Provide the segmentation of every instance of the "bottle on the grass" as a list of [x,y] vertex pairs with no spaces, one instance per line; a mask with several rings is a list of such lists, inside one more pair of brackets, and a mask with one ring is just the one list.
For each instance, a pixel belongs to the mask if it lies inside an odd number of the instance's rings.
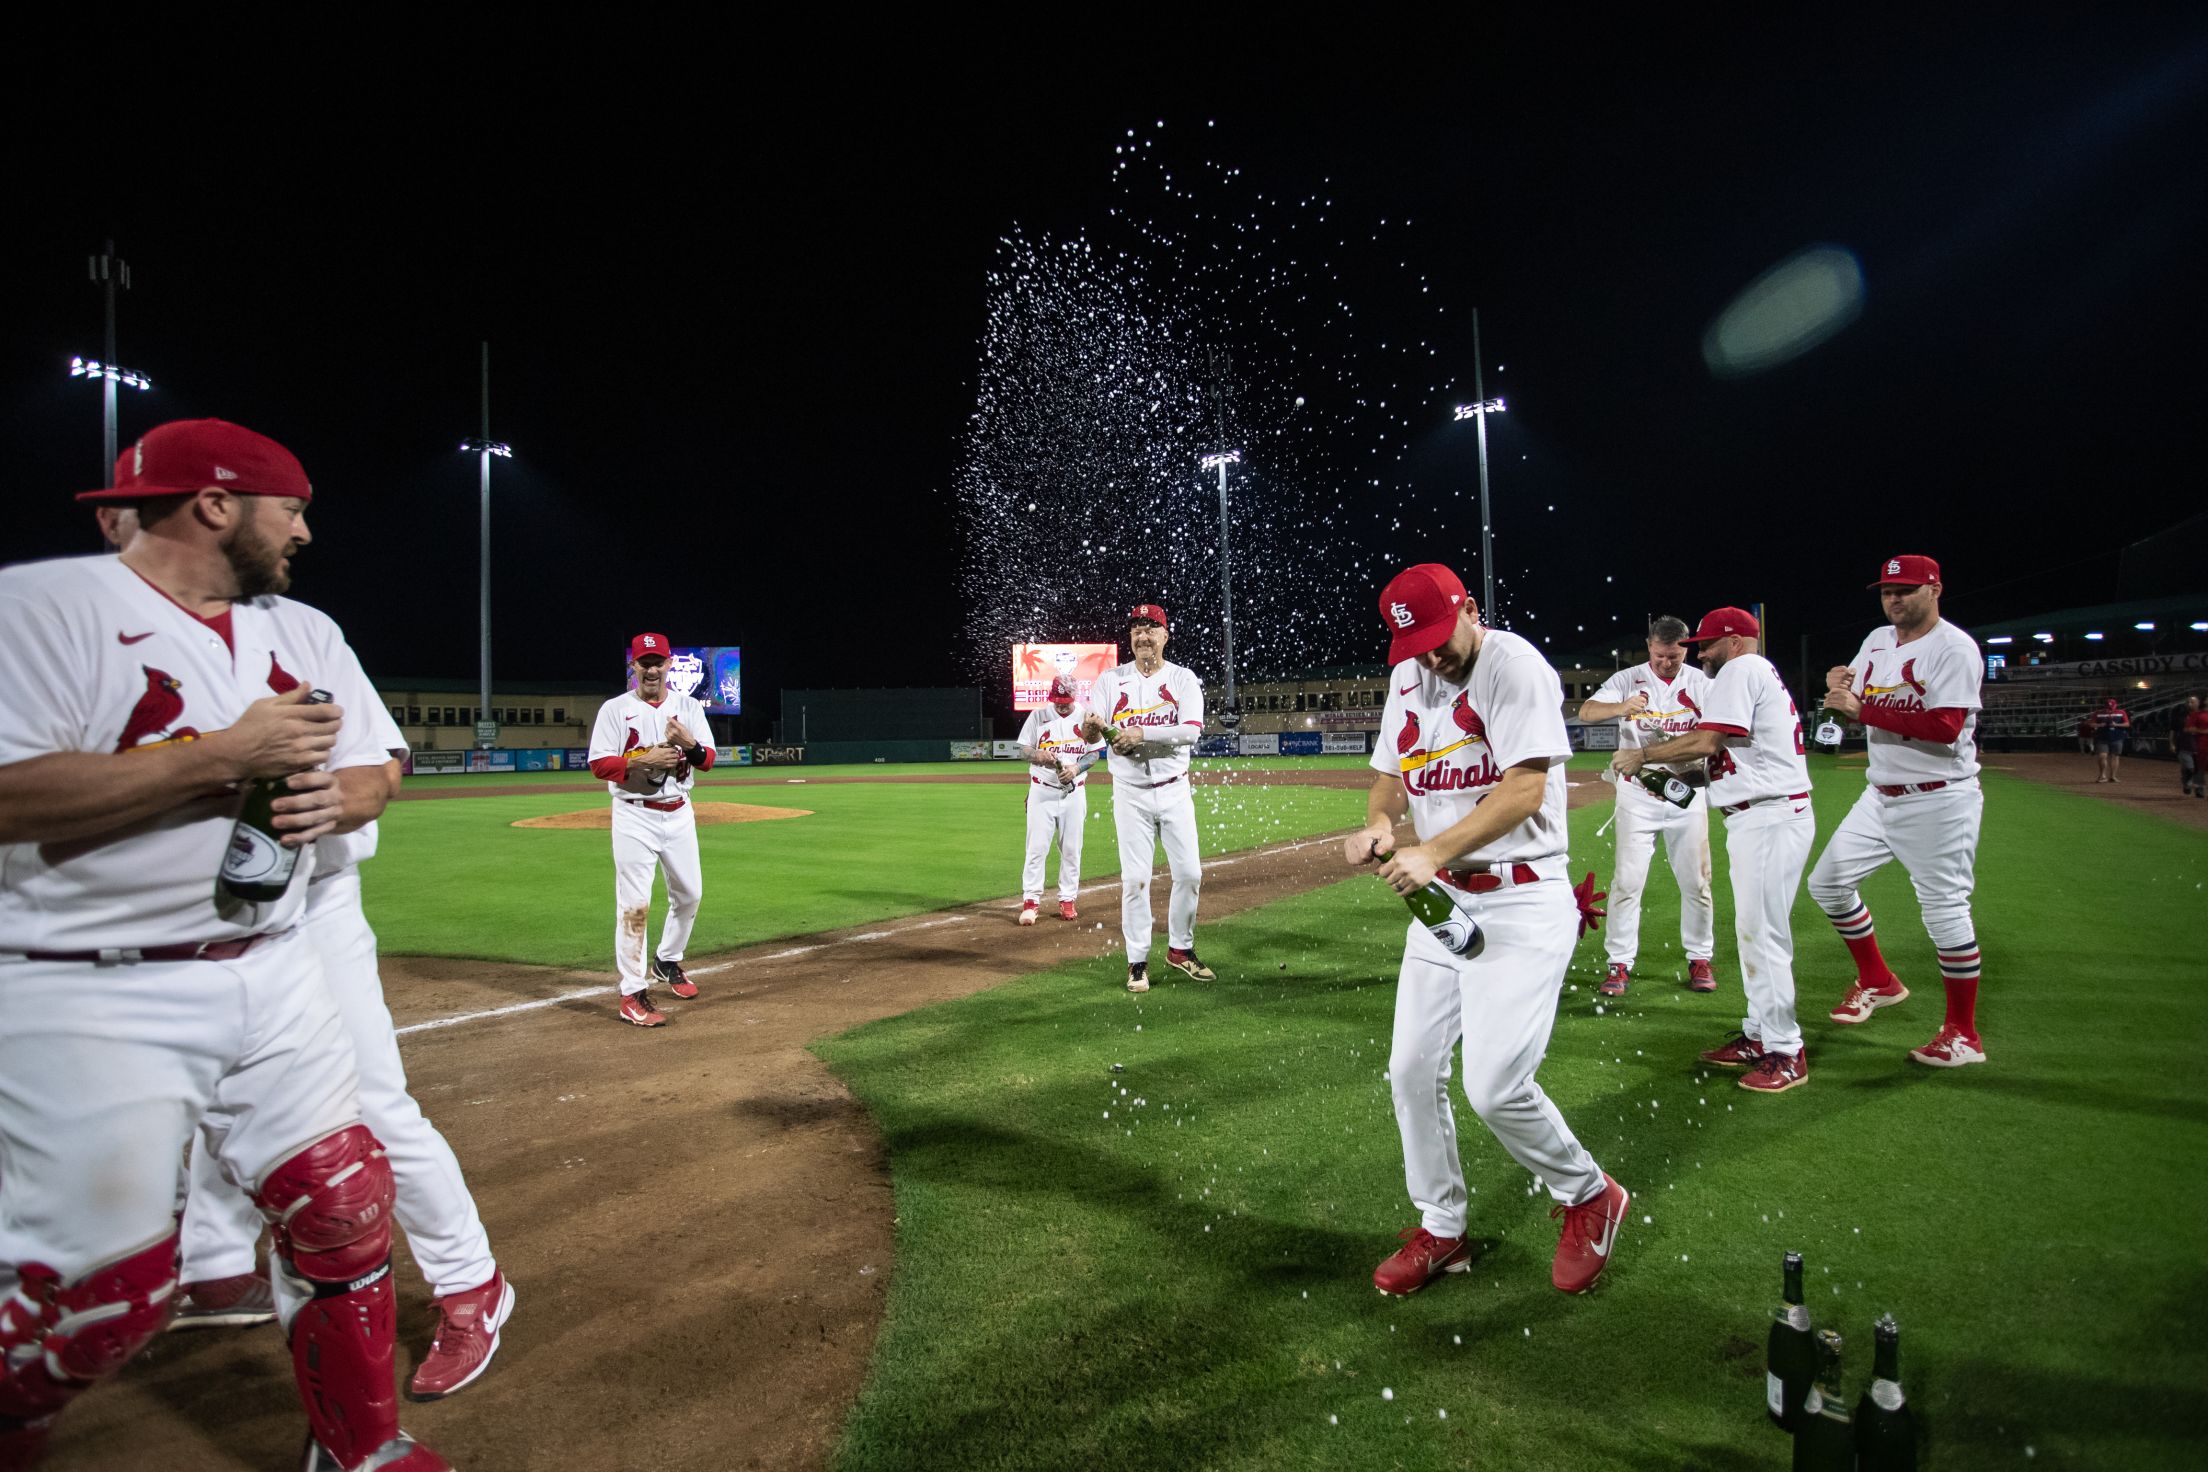
[[1799,1252],[1787,1252],[1783,1260],[1783,1302],[1775,1313],[1767,1341],[1767,1411],[1773,1421],[1784,1429],[1794,1430],[1817,1367],[1817,1350],[1803,1295],[1803,1258]]
[[1859,1467],[1865,1472],[1915,1472],[1917,1461],[1917,1435],[1914,1417],[1904,1397],[1898,1370],[1899,1326],[1889,1313],[1876,1320],[1874,1376],[1855,1408],[1855,1448]]
[[[288,790],[285,777],[246,783],[246,801],[233,830],[218,877],[218,889],[237,900],[259,903],[281,898],[294,876],[302,848],[284,845],[273,821],[272,802]],[[305,704],[327,704],[333,699],[329,692],[317,689],[308,693]]]
[[1842,1338],[1829,1328],[1816,1334],[1818,1361],[1817,1377],[1808,1392],[1794,1433],[1793,1472],[1854,1472],[1856,1461],[1853,1425],[1842,1393]]
[[1835,756],[1840,752],[1845,732],[1845,726],[1840,714],[1828,705],[1821,709],[1813,729],[1810,743],[1813,750],[1823,755]]
[[[1424,925],[1440,944],[1452,954],[1468,958],[1478,956],[1484,948],[1484,934],[1475,920],[1460,908],[1438,879],[1402,898],[1414,917]],[[1393,858],[1393,851],[1376,854],[1376,861],[1384,863]]]

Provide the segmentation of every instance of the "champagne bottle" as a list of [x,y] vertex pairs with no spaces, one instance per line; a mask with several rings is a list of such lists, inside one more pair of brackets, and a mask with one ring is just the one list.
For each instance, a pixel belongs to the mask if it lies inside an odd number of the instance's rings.
[[1914,1472],[1917,1465],[1917,1437],[1914,1417],[1905,1400],[1898,1373],[1898,1324],[1890,1313],[1876,1320],[1874,1378],[1858,1402],[1855,1412],[1855,1443],[1858,1466],[1866,1472]]
[[1826,1329],[1816,1334],[1818,1366],[1815,1382],[1808,1390],[1795,1432],[1792,1465],[1795,1472],[1854,1472],[1856,1465],[1853,1426],[1842,1394],[1841,1335]]
[[[1484,950],[1484,934],[1474,919],[1460,909],[1438,879],[1403,897],[1414,918],[1424,925],[1440,944],[1453,954],[1467,958],[1476,957]],[[1392,851],[1376,854],[1376,860],[1383,864],[1394,856]]]
[[[259,903],[281,898],[295,873],[302,848],[285,846],[273,822],[272,802],[287,790],[284,777],[247,783],[245,804],[234,826],[218,879],[219,891],[238,900]],[[327,704],[334,698],[326,691],[316,689],[306,697],[306,704]]]
[[1664,769],[1644,766],[1637,775],[1637,780],[1651,795],[1683,809],[1691,807],[1697,789],[1707,784],[1707,777],[1698,767],[1683,773],[1675,773]]
[[1845,731],[1845,725],[1841,716],[1829,705],[1825,705],[1820,711],[1812,733],[1811,746],[1818,753],[1830,756],[1837,756],[1841,749]]
[[1817,1364],[1817,1351],[1803,1297],[1803,1258],[1799,1252],[1787,1252],[1783,1260],[1783,1303],[1774,1315],[1767,1342],[1767,1410],[1773,1421],[1786,1430],[1794,1430]]

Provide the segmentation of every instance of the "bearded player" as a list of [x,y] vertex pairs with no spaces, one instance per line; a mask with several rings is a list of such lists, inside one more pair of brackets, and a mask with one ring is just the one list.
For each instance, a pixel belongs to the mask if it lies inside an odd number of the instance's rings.
[[1748,1068],[1739,1086],[1760,1093],[1781,1093],[1807,1081],[1806,1054],[1796,1014],[1791,909],[1815,836],[1799,712],[1770,662],[1755,651],[1761,627],[1753,616],[1740,608],[1721,608],[1706,615],[1688,642],[1702,643],[1701,665],[1712,678],[1698,728],[1654,745],[1619,750],[1612,768],[1630,779],[1645,765],[1706,759],[1708,800],[1725,818],[1738,950],[1748,1010],[1739,1035],[1699,1056],[1712,1066]]
[[[1657,840],[1661,838],[1681,896],[1680,942],[1688,961],[1688,989],[1705,993],[1717,989],[1713,970],[1714,930],[1706,794],[1698,786],[1683,809],[1636,784],[1620,782],[1615,806],[1616,858],[1608,892],[1607,971],[1599,989],[1604,996],[1625,995],[1637,956],[1642,896]],[[1615,673],[1579,708],[1581,721],[1618,720],[1620,747],[1635,747],[1693,729],[1707,694],[1709,677],[1686,663],[1685,623],[1667,615],[1652,621],[1647,641],[1648,661]]]
[[[657,1027],[668,1019],[651,1004],[650,981],[663,980],[677,999],[695,999],[699,990],[680,967],[702,898],[702,877],[694,813],[688,797],[696,773],[710,769],[716,756],[705,711],[693,697],[672,691],[665,681],[670,650],[665,635],[644,632],[631,639],[628,663],[636,688],[605,702],[596,719],[588,760],[593,773],[607,781],[613,802],[612,835],[617,901],[616,952],[621,994],[618,1016],[636,1026]],[[669,905],[656,953],[647,945],[654,868],[665,876]]]
[[1810,894],[1829,917],[1855,961],[1857,977],[1831,1018],[1841,1024],[1857,1025],[1910,995],[1881,954],[1870,912],[1859,895],[1860,882],[1890,859],[1899,859],[1914,885],[1943,979],[1947,1015],[1932,1039],[1909,1056],[1928,1067],[1958,1067],[1987,1061],[1974,1016],[1982,961],[1969,906],[1983,807],[1974,738],[1984,664],[1975,640],[1940,616],[1941,570],[1931,557],[1908,555],[1888,559],[1874,585],[1890,623],[1868,635],[1851,664],[1828,671],[1827,708],[1866,726],[1869,761],[1866,790],[1833,835],[1809,879]]
[[[1399,976],[1389,1073],[1409,1192],[1422,1220],[1373,1275],[1382,1294],[1412,1294],[1442,1273],[1469,1269],[1468,1196],[1448,1092],[1452,1049],[1461,1041],[1465,1093],[1475,1111],[1516,1162],[1544,1183],[1564,1224],[1552,1265],[1553,1286],[1572,1293],[1590,1289],[1607,1266],[1630,1199],[1580,1144],[1534,1077],[1549,1040],[1561,986],[1583,923],[1568,876],[1565,765],[1570,753],[1558,676],[1533,646],[1515,634],[1484,628],[1457,575],[1440,564],[1421,564],[1396,575],[1380,597],[1394,666],[1364,828],[1344,841],[1349,865],[1380,864],[1379,876],[1401,895],[1439,880],[1484,934],[1484,947],[1468,957],[1451,954],[1422,923],[1410,923]],[[1420,842],[1395,849],[1394,828],[1407,811]]]
[[1153,936],[1150,890],[1155,851],[1162,839],[1172,880],[1168,911],[1168,964],[1195,980],[1214,980],[1214,972],[1197,957],[1194,936],[1201,876],[1193,798],[1188,779],[1192,749],[1202,732],[1204,713],[1203,685],[1192,672],[1163,658],[1168,636],[1166,612],[1157,604],[1141,604],[1130,610],[1128,642],[1134,658],[1100,675],[1091,687],[1091,708],[1082,721],[1086,740],[1109,742],[1114,820],[1120,849],[1123,935],[1128,962],[1127,990],[1140,994],[1151,989],[1147,964]]
[[1017,922],[1023,926],[1036,924],[1043,890],[1047,857],[1054,837],[1060,849],[1058,912],[1062,921],[1078,919],[1077,905],[1085,813],[1086,769],[1090,762],[1090,747],[1082,733],[1083,718],[1077,715],[1075,687],[1070,675],[1059,673],[1049,688],[1046,704],[1030,712],[1019,736],[1020,755],[1030,764],[1030,785],[1026,797],[1027,822],[1022,905]]
[[[296,458],[276,442],[218,419],[160,425],[128,452],[114,487],[82,498],[135,505],[140,530],[121,556],[57,560],[0,571],[0,1116],[0,1257],[17,1275],[0,1308],[0,1468],[31,1466],[65,1405],[124,1364],[164,1324],[177,1292],[177,1164],[196,1129],[274,1227],[277,1300],[309,1422],[307,1468],[431,1472],[448,1464],[397,1429],[389,1248],[393,1177],[381,1143],[361,1124],[352,1046],[301,924],[312,863],[302,862],[279,897],[255,903],[217,891],[246,781],[281,783],[273,825],[295,849],[356,822],[361,799],[387,796],[386,755],[338,705],[308,705],[305,684],[271,695],[267,672],[312,646],[295,605],[264,597],[287,587],[290,558],[310,540],[304,513],[313,492]],[[100,1005],[55,1007],[53,998],[97,996]]]

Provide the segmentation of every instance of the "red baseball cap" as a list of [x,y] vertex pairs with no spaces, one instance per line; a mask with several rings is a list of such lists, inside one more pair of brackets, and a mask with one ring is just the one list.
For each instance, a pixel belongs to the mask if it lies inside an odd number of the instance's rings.
[[654,633],[641,633],[632,638],[629,647],[629,661],[633,663],[644,655],[656,655],[663,659],[667,658],[671,652],[666,636]]
[[1446,643],[1455,627],[1458,610],[1468,601],[1462,582],[1450,568],[1435,562],[1411,566],[1391,579],[1380,596],[1379,605],[1384,624],[1393,632],[1389,659],[1394,663],[1431,651]]
[[1745,610],[1735,607],[1723,607],[1706,613],[1695,632],[1686,636],[1682,642],[1696,642],[1731,636],[1757,637],[1760,632],[1760,625],[1754,616]]
[[80,492],[77,501],[122,501],[174,495],[191,495],[213,486],[234,493],[312,500],[311,486],[298,459],[277,441],[219,418],[173,421],[151,429],[117,459],[114,488]]
[[1130,610],[1128,617],[1130,624],[1147,621],[1155,623],[1163,629],[1167,624],[1166,614],[1161,606],[1151,603],[1137,605]]
[[1941,582],[1940,568],[1934,559],[1919,555],[1902,555],[1888,559],[1882,566],[1879,580],[1867,586],[1876,589],[1890,584],[1897,585],[1917,586]]
[[1054,679],[1049,689],[1047,697],[1050,701],[1073,700],[1077,698],[1075,688],[1070,680],[1062,675]]

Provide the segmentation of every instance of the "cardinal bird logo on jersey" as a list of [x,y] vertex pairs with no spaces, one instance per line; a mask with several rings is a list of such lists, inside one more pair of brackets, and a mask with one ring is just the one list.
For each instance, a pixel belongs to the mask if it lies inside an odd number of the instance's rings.
[[1116,724],[1124,713],[1129,709],[1130,703],[1128,694],[1123,691],[1119,696],[1111,714],[1111,721]]
[[142,665],[147,687],[137,700],[114,749],[118,753],[197,739],[198,731],[190,726],[171,728],[184,711],[185,702],[180,692],[182,683],[166,672]]
[[277,694],[283,694],[297,688],[301,682],[281,667],[277,654],[272,650],[267,683],[271,691]]
[[1469,737],[1482,742],[1486,741],[1484,722],[1468,705],[1468,692],[1460,692],[1452,705],[1451,715],[1457,727]]
[[1920,698],[1929,694],[1926,685],[1916,678],[1914,671],[1914,658],[1904,661],[1899,677],[1901,682],[1912,688]]
[[1420,723],[1416,711],[1405,711],[1405,723],[1397,739],[1398,754],[1402,757],[1410,757],[1419,743],[1420,732]]
[[1682,691],[1678,697],[1680,706],[1698,720],[1702,714],[1698,705],[1690,694]]
[[[1483,719],[1470,707],[1466,694],[1460,693],[1450,707],[1450,717],[1460,736],[1430,751],[1419,747],[1419,722],[1415,712],[1405,712],[1406,724],[1398,739],[1399,767],[1406,793],[1415,796],[1485,787],[1499,781],[1500,773],[1488,751]],[[1481,748],[1471,763],[1444,761],[1452,754],[1471,747]]]
[[642,743],[638,733],[634,726],[626,727],[626,735],[623,748],[624,755],[642,748]]
[[[1866,668],[1861,699],[1882,708],[1908,710],[1920,710],[1924,708],[1928,690],[1925,684],[1915,676],[1914,662],[1913,658],[1904,661],[1894,685],[1878,686],[1869,683],[1870,671]],[[1914,692],[1915,699],[1887,699],[1906,688]]]

